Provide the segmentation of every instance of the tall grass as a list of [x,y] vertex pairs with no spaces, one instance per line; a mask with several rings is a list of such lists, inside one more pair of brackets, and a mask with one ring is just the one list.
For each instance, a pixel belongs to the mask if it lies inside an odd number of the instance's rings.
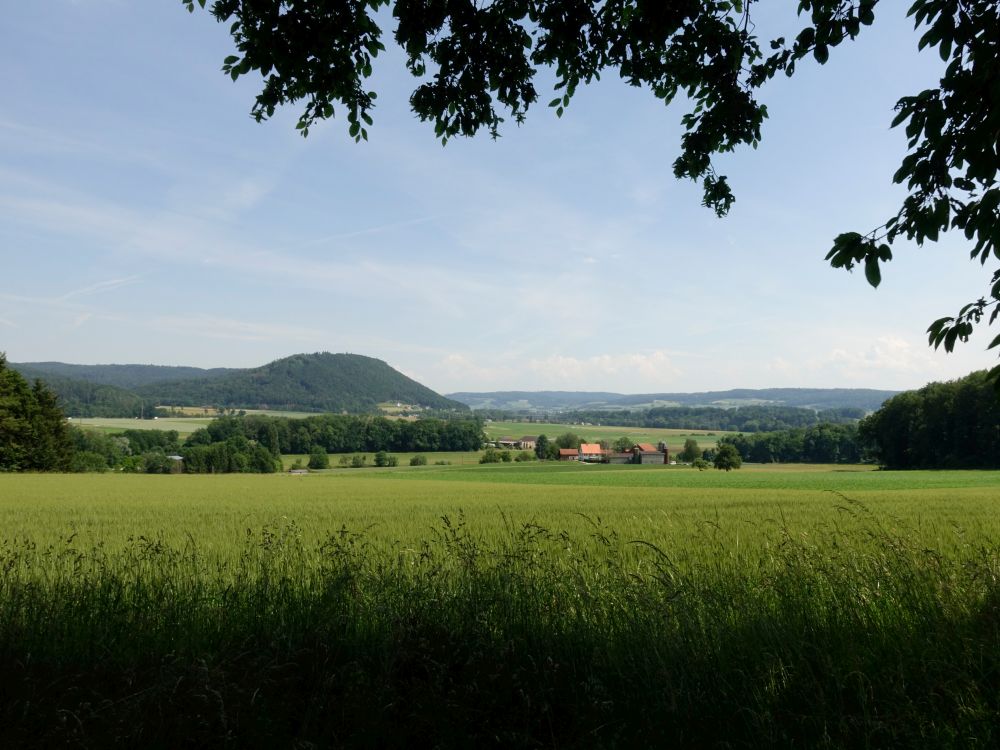
[[308,541],[293,520],[248,531],[236,556],[203,555],[193,535],[179,545],[155,536],[134,536],[122,548],[80,547],[72,535],[42,547],[23,537],[0,544],[0,722],[9,746],[388,746],[624,746],[663,744],[692,747],[991,747],[1000,742],[1000,552],[987,536],[966,539],[946,554],[929,548],[919,532],[842,497],[837,522],[811,526],[767,525],[754,529],[755,543],[740,545],[720,522],[704,522],[685,543],[664,544],[623,535],[597,518],[585,515],[574,533],[501,515],[498,532],[486,536],[460,514],[445,515],[420,544],[389,541],[361,529],[342,528],[319,542]]

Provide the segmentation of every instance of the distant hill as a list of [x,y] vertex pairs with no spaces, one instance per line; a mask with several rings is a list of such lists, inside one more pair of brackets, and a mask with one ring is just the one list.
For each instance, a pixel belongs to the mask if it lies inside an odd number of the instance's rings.
[[163,405],[210,405],[235,408],[264,408],[281,410],[371,412],[382,402],[400,402],[434,409],[465,410],[465,405],[442,396],[400,373],[381,360],[354,354],[315,353],[295,355],[277,360],[261,367],[203,378],[155,383],[136,389],[137,394]]
[[30,362],[13,365],[21,371],[29,369],[33,372],[96,384],[113,386],[131,390],[153,383],[210,378],[241,371],[236,369],[226,368],[203,369],[194,367],[133,364],[111,364],[83,365],[58,362]]
[[[466,405],[442,396],[400,373],[381,360],[354,354],[317,353],[292,355],[257,368],[202,370],[198,368],[143,365],[73,365],[57,362],[11,364],[28,378],[41,378],[59,395],[67,413],[72,416],[136,416],[153,405],[176,406],[210,406],[243,409],[269,408],[274,410],[363,413],[375,411],[380,402],[398,402],[433,409],[466,411]],[[135,383],[127,390],[109,383]]]
[[148,417],[153,415],[155,404],[145,400],[136,393],[120,387],[61,376],[24,364],[10,365],[30,381],[41,380],[57,395],[61,407],[66,415],[76,417]]
[[621,394],[604,392],[527,391],[473,392],[451,393],[448,397],[461,402],[474,409],[490,409],[542,413],[571,411],[645,409],[660,406],[687,406],[728,408],[755,405],[769,405],[817,409],[856,408],[871,412],[899,391],[867,389],[770,388],[766,389],[738,389],[692,393]]

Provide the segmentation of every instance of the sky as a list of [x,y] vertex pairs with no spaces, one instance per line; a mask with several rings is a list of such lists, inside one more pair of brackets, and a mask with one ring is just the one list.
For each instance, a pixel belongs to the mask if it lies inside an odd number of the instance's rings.
[[[671,165],[679,150],[684,101],[666,107],[647,90],[627,86],[613,75],[580,90],[561,119],[545,106],[547,89],[522,126],[507,122],[500,137],[451,140],[444,148],[407,107],[413,83],[393,46],[376,60],[373,87],[380,94],[368,142],[353,143],[341,118],[314,127],[306,140],[296,133],[294,106],[259,125],[248,115],[260,80],[249,75],[235,83],[219,69],[234,47],[225,27],[201,10],[189,15],[179,0],[38,0],[11,4],[0,27],[0,298],[0,348],[10,360],[252,367],[298,352],[349,352],[376,357],[439,392],[505,390],[698,391],[745,387],[833,387],[912,388],[994,365],[985,329],[951,355],[928,348],[925,327],[983,294],[991,272],[972,262],[960,235],[920,247],[898,242],[879,289],[823,261],[834,235],[876,227],[896,211],[904,194],[890,179],[906,150],[905,133],[889,128],[896,99],[935,84],[943,65],[935,52],[920,52],[903,3],[882,3],[876,26],[833,51],[827,65],[803,64],[793,78],[776,80],[760,96],[769,109],[761,146],[718,159],[738,198],[724,220],[701,206],[698,186],[673,179]],[[755,17],[759,37],[770,38],[798,27],[763,2]]]

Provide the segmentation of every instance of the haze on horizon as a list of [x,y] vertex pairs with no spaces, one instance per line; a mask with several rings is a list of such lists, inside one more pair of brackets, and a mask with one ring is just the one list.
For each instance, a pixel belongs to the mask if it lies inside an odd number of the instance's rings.
[[[996,332],[985,329],[950,356],[926,347],[925,326],[979,294],[990,274],[968,260],[963,238],[899,249],[878,290],[822,261],[834,234],[878,225],[898,204],[901,192],[889,184],[905,148],[904,133],[888,129],[895,100],[934,81],[944,65],[934,52],[916,54],[917,39],[901,8],[886,8],[877,26],[833,51],[827,66],[806,65],[764,92],[770,112],[762,146],[719,161],[738,197],[728,219],[701,208],[698,188],[672,178],[684,102],[666,108],[649,94],[610,78],[580,90],[562,119],[536,104],[523,127],[506,124],[503,138],[452,141],[444,150],[406,107],[411,83],[393,46],[377,61],[379,104],[368,143],[354,144],[340,119],[298,137],[290,110],[259,126],[248,117],[256,84],[232,82],[218,71],[231,43],[223,27],[175,2],[139,5],[103,0],[49,0],[12,6],[0,34],[0,64],[6,72],[8,105],[0,115],[0,347],[14,362],[139,363],[209,367],[254,367],[297,352],[352,352],[379,358],[436,391],[575,390],[645,393],[780,387],[911,388],[996,364],[983,347]],[[761,10],[757,34],[773,35]]]

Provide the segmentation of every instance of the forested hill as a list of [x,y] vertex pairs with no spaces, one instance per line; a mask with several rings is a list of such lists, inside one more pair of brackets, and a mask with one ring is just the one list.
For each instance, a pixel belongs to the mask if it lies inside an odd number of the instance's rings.
[[360,413],[373,411],[381,402],[398,402],[436,409],[466,411],[465,405],[442,396],[400,373],[381,360],[354,354],[315,353],[293,355],[254,369],[236,371],[213,377],[152,384],[135,389],[139,395],[163,405],[194,405],[209,404],[223,407]]
[[10,364],[28,379],[42,379],[59,397],[61,406],[69,416],[114,417],[150,416],[153,406],[206,406],[247,409],[262,408],[296,411],[371,413],[383,402],[399,402],[433,409],[467,411],[465,405],[442,396],[400,373],[381,360],[354,354],[317,353],[293,355],[254,369],[222,369],[206,370],[190,367],[168,367],[148,365],[75,365],[55,362]]
[[132,391],[112,385],[61,376],[49,371],[37,369],[32,365],[10,363],[11,368],[17,370],[28,381],[42,380],[46,385],[58,398],[59,406],[67,416],[78,417],[149,417],[154,415],[155,404],[147,401]]
[[847,408],[873,411],[899,391],[868,389],[771,388],[767,389],[742,389],[689,393],[622,394],[603,392],[548,391],[464,392],[448,394],[449,398],[459,401],[475,409],[505,410],[527,413],[546,413],[587,410],[645,409],[662,406],[715,407],[725,408],[752,405],[809,408],[818,410]]
[[30,362],[11,365],[27,377],[56,377],[132,390],[152,383],[211,378],[241,371],[236,369],[224,368],[203,369],[195,367],[134,364],[107,364],[89,365],[71,364],[60,362]]

